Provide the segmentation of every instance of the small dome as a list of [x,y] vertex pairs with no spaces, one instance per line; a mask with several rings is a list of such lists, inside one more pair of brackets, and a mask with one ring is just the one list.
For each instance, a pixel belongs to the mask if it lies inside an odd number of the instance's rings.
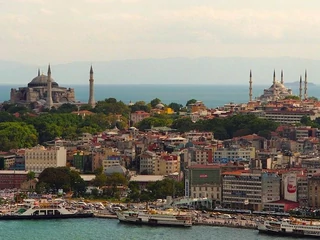
[[164,107],[165,106],[161,103],[157,104],[155,107],[158,109],[163,109]]
[[[32,79],[32,81],[28,83],[28,87],[32,88],[33,87],[46,87],[47,85],[48,76],[47,76],[43,74],[40,75]],[[52,78],[51,77],[52,87],[59,87],[58,83],[54,82],[54,79]]]

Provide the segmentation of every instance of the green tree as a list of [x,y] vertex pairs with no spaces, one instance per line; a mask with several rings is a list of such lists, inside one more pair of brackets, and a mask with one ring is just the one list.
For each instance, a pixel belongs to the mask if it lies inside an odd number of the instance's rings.
[[186,106],[190,105],[188,104],[193,104],[197,102],[197,100],[195,99],[191,99],[187,101]]
[[150,103],[152,108],[154,108],[157,104],[161,103],[161,100],[158,98],[156,98],[152,100],[151,101]]
[[35,178],[35,172],[31,171],[30,170],[27,174],[27,180],[31,180]]
[[4,122],[0,123],[0,150],[9,151],[7,150],[13,149],[24,148],[28,148],[36,145],[38,138],[37,133],[35,129],[32,125],[27,125],[26,123],[20,122]]
[[168,107],[169,107],[175,111],[175,112],[179,112],[180,110],[183,106],[183,105],[176,103],[173,102],[169,104]]
[[290,95],[292,96],[286,96],[285,99],[291,99],[296,100],[300,100],[300,97],[295,95]]
[[78,110],[77,106],[73,104],[69,103],[65,103],[63,104],[59,107],[58,108],[56,112],[61,113],[70,113]]

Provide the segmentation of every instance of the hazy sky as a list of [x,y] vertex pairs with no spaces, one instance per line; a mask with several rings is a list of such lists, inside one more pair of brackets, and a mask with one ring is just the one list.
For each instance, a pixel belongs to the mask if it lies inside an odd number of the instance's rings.
[[50,62],[54,64],[76,61],[93,61],[149,58],[188,57],[192,58],[205,56],[220,57],[234,56],[251,57],[264,57],[287,56],[316,59],[320,59],[320,0],[269,0],[265,1],[259,0],[0,0],[0,60],[9,60],[42,65]]

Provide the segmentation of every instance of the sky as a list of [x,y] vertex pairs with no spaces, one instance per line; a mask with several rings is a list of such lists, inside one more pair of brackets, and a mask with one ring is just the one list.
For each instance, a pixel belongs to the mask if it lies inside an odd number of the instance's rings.
[[54,64],[78,61],[106,61],[130,59],[185,57],[191,58],[204,57],[280,57],[285,56],[312,59],[319,59],[320,53],[320,0],[303,1],[299,0],[194,0],[0,0],[0,60],[15,61],[24,63],[42,65],[50,62]]

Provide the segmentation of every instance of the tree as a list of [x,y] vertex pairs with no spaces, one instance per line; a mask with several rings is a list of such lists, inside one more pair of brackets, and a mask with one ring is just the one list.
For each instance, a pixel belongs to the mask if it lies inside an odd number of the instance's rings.
[[35,146],[38,140],[38,135],[35,128],[31,125],[21,122],[2,122],[4,123],[0,123],[0,150],[2,150],[7,151],[11,149],[26,148]]
[[190,105],[188,104],[193,104],[197,102],[197,100],[195,99],[191,99],[187,101],[186,106]]
[[69,103],[65,103],[63,104],[59,107],[58,108],[56,112],[61,113],[70,113],[78,110],[77,106],[73,104]]
[[318,98],[313,96],[308,97],[309,100],[318,101]]
[[152,100],[151,101],[150,103],[152,108],[154,108],[157,104],[161,103],[161,100],[158,98],[156,98]]
[[27,174],[27,180],[31,180],[35,178],[35,172],[31,171],[30,170]]
[[296,100],[300,100],[300,97],[295,95],[290,95],[292,96],[286,96],[285,99],[291,99]]
[[173,102],[169,104],[168,107],[172,108],[175,112],[179,112],[180,110],[183,106],[183,105],[176,103]]
[[78,172],[68,169],[70,168],[64,167],[59,167],[55,168],[51,167],[52,168],[47,168],[42,171],[38,178],[39,180],[37,186],[39,190],[41,186],[41,189],[45,188],[46,193],[47,192],[51,192],[56,193],[59,189],[63,189],[64,192],[73,191],[78,194],[83,194],[85,191],[85,185],[84,181],[81,177]]

